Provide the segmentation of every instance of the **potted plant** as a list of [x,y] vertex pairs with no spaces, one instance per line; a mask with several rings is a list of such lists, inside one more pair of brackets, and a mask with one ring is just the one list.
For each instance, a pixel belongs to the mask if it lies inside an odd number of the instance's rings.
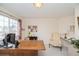
[[[78,49],[77,53],[78,52],[79,54],[79,39],[73,38],[68,39],[71,40],[71,45],[72,43],[74,47]],[[74,40],[73,41],[73,39],[74,39]]]

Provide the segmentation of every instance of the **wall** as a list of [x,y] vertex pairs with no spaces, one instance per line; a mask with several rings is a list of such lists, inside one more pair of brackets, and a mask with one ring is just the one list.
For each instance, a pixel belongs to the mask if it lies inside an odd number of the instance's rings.
[[[53,32],[57,32],[57,31],[61,33],[64,33],[69,31],[69,26],[72,24],[74,24],[74,17],[72,16],[67,16],[69,17],[55,18],[32,18],[22,19],[23,24],[22,25],[23,28],[25,28],[25,31],[22,32],[22,38],[25,38],[27,36],[28,32],[27,26],[30,25],[37,25],[38,27],[38,35],[40,39],[43,39],[47,42],[51,36],[52,31]],[[0,7],[0,10],[4,11],[9,14],[14,16],[15,17],[20,18],[14,14],[9,12],[9,11],[4,8]],[[79,15],[78,6],[76,9],[77,12],[74,14]],[[76,28],[77,29],[77,25]],[[77,30],[76,31],[77,34]]]
[[65,33],[69,31],[69,26],[74,24],[74,18],[72,17],[65,17],[61,18],[57,21],[59,21],[59,32],[61,33]]
[[27,36],[28,34],[28,25],[37,25],[38,27],[38,35],[39,39],[46,41],[44,42],[48,42],[48,41],[51,35],[51,33],[57,31],[56,27],[57,29],[57,26],[56,19],[46,18],[48,19],[42,18],[30,18],[23,20],[23,26],[25,29],[25,31],[23,31],[23,36],[22,34],[23,38]]
[[56,18],[58,19],[50,18],[29,18],[22,20],[23,24],[24,25],[22,25],[24,29],[25,27],[25,31],[22,32],[22,37],[23,39],[28,36],[28,25],[37,25],[38,27],[38,35],[39,39],[41,39],[45,41],[45,43],[49,43],[48,42],[50,38],[52,33],[55,32],[61,32],[62,33],[67,32],[68,29],[70,24],[72,24],[73,20],[73,17],[64,17],[62,18]]
[[67,33],[67,37],[69,37],[73,36],[75,31],[73,32],[70,31],[70,26],[75,24],[75,21],[74,16],[67,16],[69,17],[65,17],[59,18],[58,22],[59,26],[58,24],[59,30],[59,32],[63,35],[65,33]]

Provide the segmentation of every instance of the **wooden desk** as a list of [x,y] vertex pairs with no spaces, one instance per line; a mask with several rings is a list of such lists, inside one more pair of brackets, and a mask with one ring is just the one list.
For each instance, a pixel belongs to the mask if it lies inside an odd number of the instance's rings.
[[[41,50],[45,50],[45,48],[44,44],[42,40],[21,40],[20,42],[19,49],[24,49],[28,51],[29,52],[24,54],[27,55],[25,54],[31,55],[38,55],[38,51]],[[24,53],[20,51],[20,53],[18,54]],[[25,52],[26,52],[26,51],[25,50]]]
[[18,56],[27,56],[25,55],[31,56],[38,55],[38,51],[41,50],[45,50],[45,48],[44,44],[42,40],[21,40],[19,41],[20,43],[18,47],[19,48],[10,49],[12,48],[4,49],[0,49],[0,55],[5,55]]
[[44,45],[43,40],[21,40],[20,43],[19,47],[20,49],[24,49],[35,50],[45,50],[45,46]]

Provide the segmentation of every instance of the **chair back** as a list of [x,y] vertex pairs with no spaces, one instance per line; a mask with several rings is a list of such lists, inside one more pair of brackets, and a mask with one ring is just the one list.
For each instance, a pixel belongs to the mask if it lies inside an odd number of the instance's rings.
[[61,46],[61,44],[60,33],[56,32],[55,31],[52,35],[50,42],[50,44],[52,44],[54,46]]

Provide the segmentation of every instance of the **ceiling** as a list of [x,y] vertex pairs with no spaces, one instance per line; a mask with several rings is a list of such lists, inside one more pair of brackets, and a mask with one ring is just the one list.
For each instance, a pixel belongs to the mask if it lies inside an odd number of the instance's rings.
[[79,6],[79,4],[75,3],[44,3],[42,7],[41,8],[37,8],[31,3],[0,3],[0,7],[1,6],[5,8],[11,12],[14,13],[16,13],[18,16],[28,18],[56,18],[60,17],[73,16],[74,14],[74,9],[78,4]]

